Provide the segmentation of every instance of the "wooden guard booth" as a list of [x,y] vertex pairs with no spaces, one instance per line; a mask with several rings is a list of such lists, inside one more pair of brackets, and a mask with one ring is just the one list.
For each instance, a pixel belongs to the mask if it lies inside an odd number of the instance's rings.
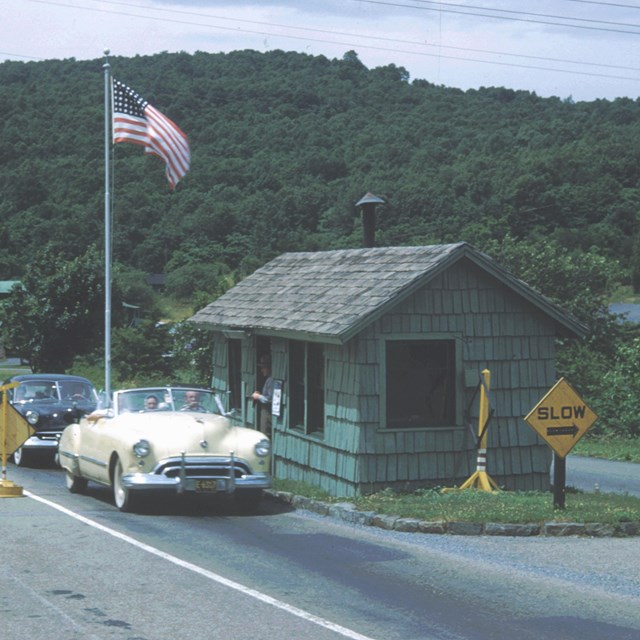
[[248,396],[262,385],[257,366],[258,357],[270,353],[273,377],[281,394],[273,420],[274,475],[319,486],[334,496],[354,496],[390,487],[400,489],[457,485],[470,476],[476,464],[477,387],[482,369],[491,370],[491,402],[493,416],[488,435],[487,471],[498,484],[510,490],[548,490],[551,452],[523,418],[556,381],[556,339],[584,337],[587,328],[487,256],[466,243],[427,246],[374,248],[281,254],[189,319],[199,327],[209,329],[214,345],[212,386],[223,392],[226,403],[245,424],[258,425],[257,408]]

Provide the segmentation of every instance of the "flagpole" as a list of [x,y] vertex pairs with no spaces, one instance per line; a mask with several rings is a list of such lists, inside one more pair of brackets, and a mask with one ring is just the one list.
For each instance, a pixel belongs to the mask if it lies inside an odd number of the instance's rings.
[[104,213],[105,221],[105,385],[106,407],[110,407],[111,403],[111,229],[110,158],[111,138],[110,134],[111,116],[110,65],[108,59],[109,49],[104,49],[105,61],[103,66],[104,72],[104,108],[105,116],[104,143],[105,165],[105,209]]

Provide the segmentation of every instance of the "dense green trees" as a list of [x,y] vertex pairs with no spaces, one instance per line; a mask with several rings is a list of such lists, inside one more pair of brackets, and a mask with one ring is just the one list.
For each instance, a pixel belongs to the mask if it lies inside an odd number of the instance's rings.
[[[490,88],[463,92],[409,79],[409,71],[394,65],[368,70],[351,51],[340,61],[294,53],[240,51],[229,54],[170,54],[110,60],[115,76],[128,83],[188,132],[193,150],[192,170],[174,194],[167,189],[160,159],[144,157],[139,148],[119,144],[114,151],[114,259],[147,272],[169,272],[173,264],[182,269],[181,254],[198,245],[209,254],[205,262],[222,263],[242,276],[281,251],[359,245],[361,238],[354,203],[368,190],[388,201],[380,216],[380,239],[389,244],[467,240],[477,244],[509,234],[522,238],[534,235],[557,240],[568,249],[598,246],[604,257],[618,259],[630,277],[634,239],[638,234],[640,135],[640,102],[626,99],[582,103],[540,98],[529,92]],[[2,112],[0,156],[0,267],[4,278],[21,277],[25,258],[48,242],[71,259],[101,235],[103,214],[103,95],[102,62],[65,60],[32,63],[6,62],[0,65],[0,108]]]
[[640,417],[637,410],[640,393],[640,327],[620,325],[607,309],[607,302],[612,290],[621,278],[619,265],[616,261],[604,258],[595,248],[588,251],[568,250],[557,241],[535,240],[516,240],[508,235],[503,241],[490,243],[489,251],[503,265],[538,290],[543,291],[558,304],[588,326],[591,331],[584,341],[570,341],[559,344],[558,373],[570,380],[600,417],[592,431],[602,434],[622,434],[632,437],[640,436]]
[[[468,241],[492,255],[545,294],[562,303],[594,328],[586,348],[598,373],[584,373],[574,352],[565,351],[561,365],[594,393],[607,365],[620,381],[628,378],[636,341],[620,332],[604,312],[608,293],[620,281],[640,288],[640,100],[623,99],[576,103],[495,87],[463,92],[420,80],[412,82],[408,70],[392,65],[368,70],[351,50],[340,60],[294,53],[241,51],[228,54],[173,54],[111,59],[112,72],[171,118],[188,134],[192,148],[192,169],[174,192],[168,190],[161,161],[128,144],[113,149],[113,253],[125,301],[143,306],[151,323],[158,317],[153,298],[141,284],[144,274],[166,272],[171,295],[200,303],[215,296],[280,252],[361,246],[362,233],[354,203],[369,190],[387,200],[378,210],[377,243],[388,245]],[[26,287],[15,306],[45,322],[38,305],[64,288],[73,301],[75,293],[57,275],[67,261],[86,260],[85,247],[102,243],[104,210],[104,129],[102,60],[0,63],[0,279],[21,279]],[[43,335],[23,327],[24,353],[39,365],[69,362],[65,355],[41,353]],[[46,329],[64,333],[80,308],[55,306],[61,325]],[[67,341],[65,354],[90,351],[89,337],[79,332],[80,342]],[[56,286],[38,290],[33,266]],[[93,287],[85,303],[100,295],[98,275]],[[122,335],[132,343],[127,352],[136,352],[135,336]],[[90,335],[93,342],[101,336],[99,327]],[[198,335],[184,343],[198,345]]]
[[104,271],[103,262],[97,262],[95,249],[68,261],[48,249],[37,255],[23,275],[21,285],[13,288],[8,299],[0,308],[0,318],[7,347],[29,361],[34,371],[65,371],[70,367],[75,356],[91,353],[104,339]]

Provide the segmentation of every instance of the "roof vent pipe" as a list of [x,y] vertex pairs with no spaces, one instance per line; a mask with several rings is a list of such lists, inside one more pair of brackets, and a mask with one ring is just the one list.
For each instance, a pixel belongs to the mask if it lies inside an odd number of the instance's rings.
[[359,200],[356,204],[357,207],[361,207],[362,214],[363,236],[363,246],[366,248],[370,248],[374,247],[375,241],[375,208],[377,204],[383,204],[385,201],[369,192]]

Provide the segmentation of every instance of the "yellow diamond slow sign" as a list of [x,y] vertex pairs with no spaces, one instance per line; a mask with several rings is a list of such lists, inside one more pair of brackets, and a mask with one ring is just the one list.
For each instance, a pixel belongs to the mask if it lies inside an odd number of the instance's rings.
[[6,414],[5,437],[5,449],[8,455],[12,454],[30,437],[35,433],[35,430],[18,411],[11,406],[8,406]]
[[538,433],[559,456],[565,457],[597,419],[597,415],[587,406],[577,393],[565,379],[561,378],[530,412],[525,418],[526,422]]

